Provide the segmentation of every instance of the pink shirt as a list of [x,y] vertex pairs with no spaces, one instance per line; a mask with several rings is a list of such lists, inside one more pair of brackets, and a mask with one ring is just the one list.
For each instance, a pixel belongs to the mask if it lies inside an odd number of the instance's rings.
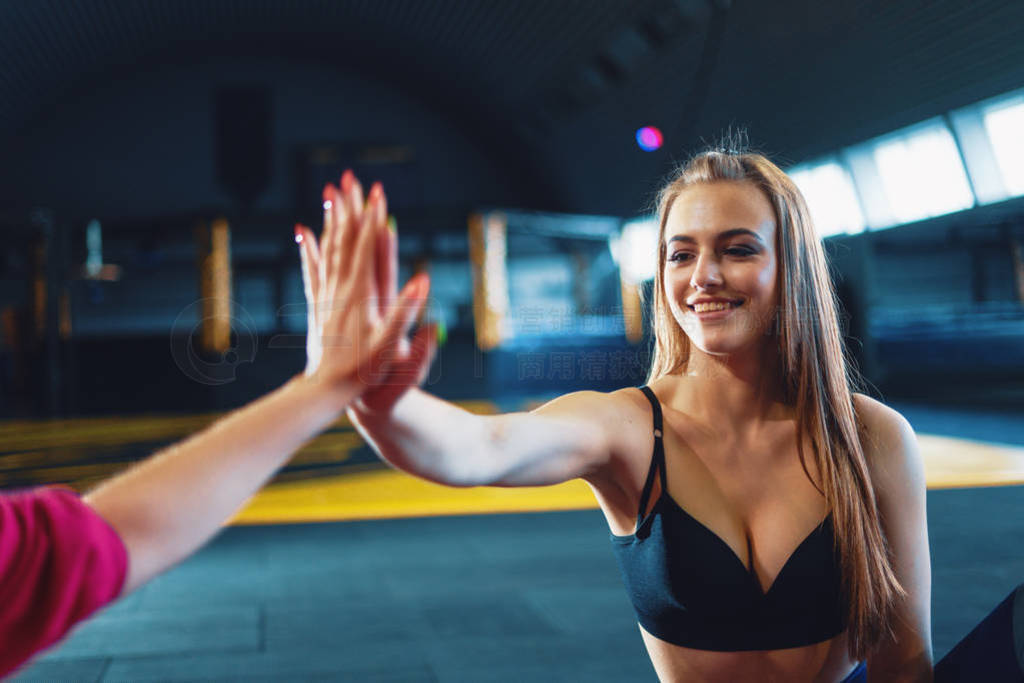
[[56,642],[75,624],[120,595],[127,569],[127,554],[123,543],[114,530],[72,491],[57,487],[0,495],[0,676],[7,674],[23,663],[34,653]]

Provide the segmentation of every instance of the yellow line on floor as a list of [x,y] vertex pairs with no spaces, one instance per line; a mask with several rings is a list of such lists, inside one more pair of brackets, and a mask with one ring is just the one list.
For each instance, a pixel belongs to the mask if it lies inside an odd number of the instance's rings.
[[[235,524],[288,523],[511,512],[522,512],[596,508],[597,504],[588,486],[579,479],[556,486],[529,488],[503,488],[485,487],[458,489],[432,484],[395,470],[371,470],[357,473],[271,485],[255,496],[233,520]],[[1024,484],[1024,449],[939,436],[919,435],[929,489]]]
[[921,434],[918,438],[925,466],[928,487],[932,489],[1014,485],[1024,484],[1024,448],[933,435]]
[[[338,475],[274,483],[255,496],[233,522],[240,524],[354,520],[359,519],[593,508],[597,506],[589,487],[580,480],[552,487],[507,489],[487,487],[456,489],[430,484],[393,470],[373,469]],[[125,466],[121,463],[92,462],[87,456],[118,446],[182,437],[215,420],[216,413],[185,416],[148,416],[0,422],[0,442],[8,452],[0,463],[0,471],[36,468],[40,485],[54,477],[86,486]],[[1024,448],[924,434],[918,437],[925,463],[928,487],[933,489],[1024,484]],[[333,426],[334,430],[320,436],[299,453],[291,464],[337,464],[347,459],[350,452],[363,444],[343,415]],[[496,412],[496,406],[488,401],[464,401],[459,404],[474,413],[488,414]],[[36,482],[35,475],[21,473],[29,482]]]
[[594,508],[596,504],[591,489],[580,479],[549,487],[509,488],[486,487],[451,488],[424,481],[395,470],[374,470],[364,472],[272,485],[257,494],[233,520],[234,524],[288,523],[511,512],[545,511]]

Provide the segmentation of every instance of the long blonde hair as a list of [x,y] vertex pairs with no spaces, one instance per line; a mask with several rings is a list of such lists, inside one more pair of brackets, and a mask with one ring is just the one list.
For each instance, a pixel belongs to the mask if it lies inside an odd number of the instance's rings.
[[775,213],[781,305],[772,331],[778,342],[785,401],[796,408],[797,441],[800,460],[807,471],[803,441],[810,436],[822,492],[832,513],[844,595],[848,605],[847,622],[851,657],[862,659],[882,637],[890,634],[895,600],[904,593],[893,571],[858,430],[851,392],[855,373],[847,361],[840,338],[836,300],[823,249],[815,233],[806,202],[793,181],[783,171],[761,154],[720,150],[706,151],[692,158],[661,191],[658,196],[659,236],[653,307],[654,347],[648,383],[666,375],[687,371],[691,344],[669,309],[664,279],[666,252],[665,226],[670,208],[681,192],[692,185],[720,181],[752,182],[767,196]]

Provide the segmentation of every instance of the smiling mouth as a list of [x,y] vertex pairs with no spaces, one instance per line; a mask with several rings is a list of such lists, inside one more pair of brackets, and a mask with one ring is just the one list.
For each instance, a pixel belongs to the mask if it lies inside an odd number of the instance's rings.
[[703,313],[720,311],[733,309],[743,304],[745,300],[739,299],[734,301],[724,302],[714,302],[700,303],[693,305],[688,305],[689,309],[697,313]]

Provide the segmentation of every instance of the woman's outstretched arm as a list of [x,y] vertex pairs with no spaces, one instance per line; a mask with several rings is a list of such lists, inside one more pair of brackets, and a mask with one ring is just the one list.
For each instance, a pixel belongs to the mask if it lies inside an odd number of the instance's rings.
[[[436,350],[435,328],[429,325],[420,329],[408,344],[402,338],[388,366],[388,375],[350,405],[348,415],[359,432],[385,461],[419,477],[454,486],[496,485],[503,486],[547,485],[578,477],[588,477],[602,469],[616,450],[615,435],[623,432],[615,427],[624,419],[610,396],[594,392],[581,392],[561,397],[530,413],[517,413],[498,416],[477,416],[416,388],[424,381]],[[374,321],[393,307],[397,291],[397,236],[393,220],[381,238],[376,267],[378,302],[366,311]],[[361,210],[359,183],[344,183],[339,196],[324,195],[325,207],[341,202],[347,214],[358,215]],[[318,253],[309,251],[302,262],[307,298],[311,300],[325,266]],[[318,327],[319,310],[311,307],[310,328]],[[308,355],[316,358],[318,350],[310,347]]]
[[[370,318],[364,314],[368,302],[377,302],[377,252],[387,231],[387,210],[380,185],[373,187],[364,208],[360,188],[359,211],[346,213],[344,203],[339,201],[326,216],[321,247],[309,229],[296,227],[303,263],[323,253],[312,306],[319,311],[318,324],[308,331],[317,354],[309,358],[306,373],[266,396],[224,418],[202,432],[158,454],[86,495],[85,501],[115,528],[128,550],[129,568],[123,591],[128,592],[196,551],[297,449],[337,419],[351,401],[383,379],[393,355],[390,351],[405,335],[426,298],[427,281],[414,278],[383,316]],[[351,191],[353,179],[348,173],[343,182]]]
[[622,419],[609,395],[588,391],[572,393],[559,398],[530,413],[515,413],[493,416],[476,415],[418,389],[410,389],[385,412],[376,412],[353,406],[349,410],[350,420],[381,457],[394,466],[420,477],[452,486],[534,486],[554,484],[578,477],[592,478],[608,465],[616,448],[613,431]]

